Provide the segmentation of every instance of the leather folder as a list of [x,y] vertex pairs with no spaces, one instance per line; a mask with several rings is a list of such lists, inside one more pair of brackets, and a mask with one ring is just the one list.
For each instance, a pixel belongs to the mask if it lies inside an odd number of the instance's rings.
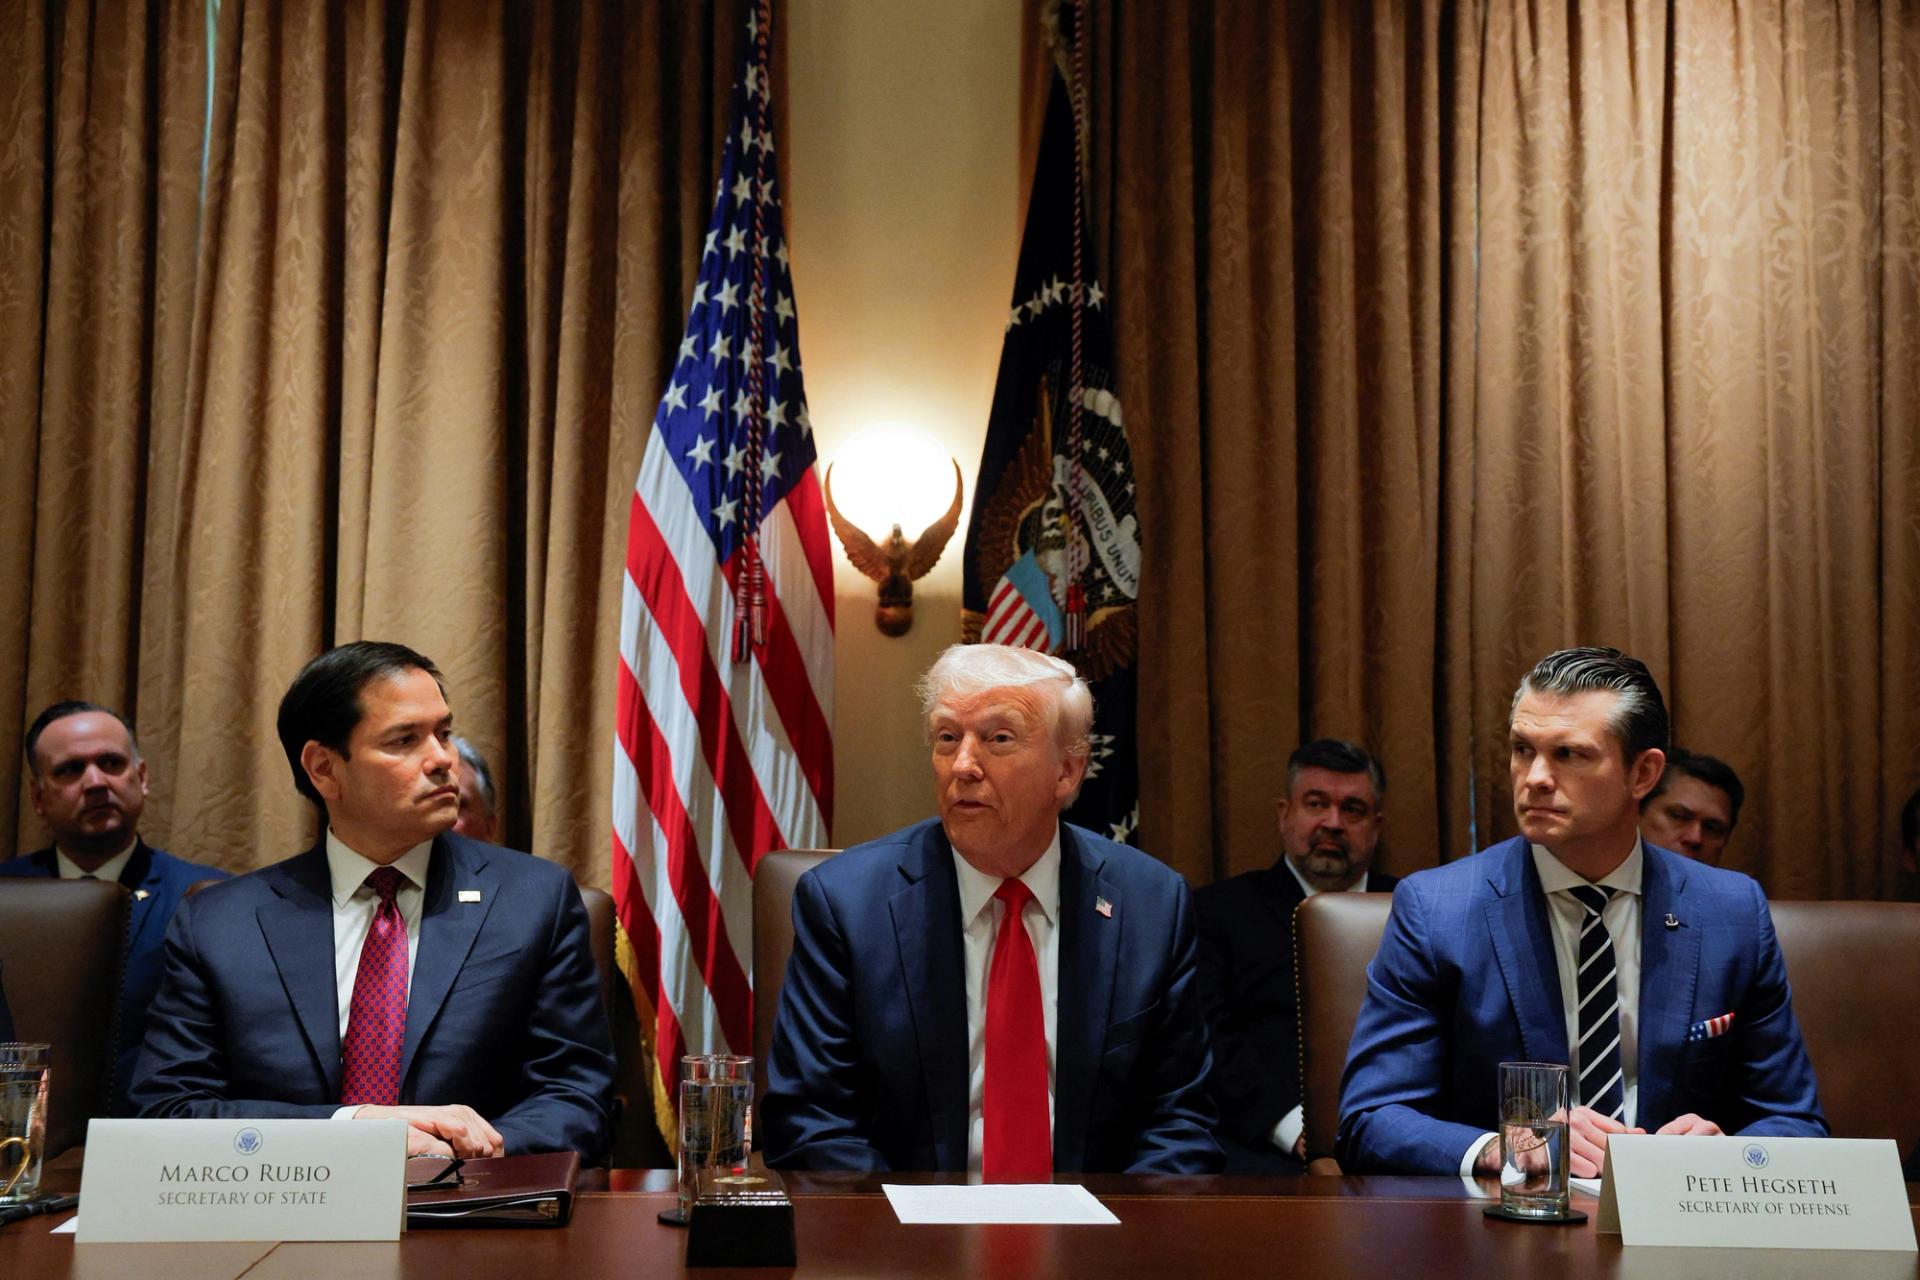
[[[416,1186],[415,1161],[409,1161],[408,1227],[463,1226],[563,1226],[569,1221],[580,1160],[577,1151],[464,1160],[453,1174],[430,1186]],[[440,1171],[428,1168],[426,1178]]]

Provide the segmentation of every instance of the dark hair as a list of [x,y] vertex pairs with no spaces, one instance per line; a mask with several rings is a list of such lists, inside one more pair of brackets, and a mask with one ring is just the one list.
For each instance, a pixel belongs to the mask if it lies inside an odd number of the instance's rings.
[[1666,767],[1659,780],[1641,803],[1642,811],[1667,789],[1675,774],[1689,776],[1726,793],[1730,802],[1730,825],[1737,825],[1744,798],[1744,786],[1732,767],[1715,757],[1675,746],[1666,756]]
[[332,648],[309,661],[297,675],[279,704],[276,729],[291,769],[297,790],[324,810],[324,802],[313,786],[300,759],[306,742],[315,741],[345,756],[350,735],[364,714],[359,692],[374,678],[400,675],[410,670],[422,670],[432,676],[444,695],[444,678],[430,659],[406,646],[386,642],[358,641]]
[[41,775],[37,757],[37,744],[45,729],[55,722],[74,715],[93,713],[110,716],[122,725],[126,731],[134,760],[139,760],[139,753],[132,726],[123,716],[109,708],[85,700],[63,700],[48,706],[35,717],[24,738],[24,752],[31,775],[37,779]]
[[1376,803],[1384,798],[1387,786],[1383,765],[1363,747],[1345,740],[1322,738],[1300,746],[1288,757],[1287,768],[1289,793],[1296,786],[1301,772],[1309,768],[1317,768],[1332,772],[1346,774],[1364,772],[1368,774],[1374,790]]
[[470,741],[460,735],[454,735],[452,741],[460,757],[473,772],[477,786],[488,811],[497,815],[497,795],[492,772],[485,758]]
[[1910,851],[1915,851],[1916,840],[1920,838],[1920,789],[1917,789],[1907,800],[1901,813],[1900,826],[1902,846]]
[[1629,765],[1648,749],[1666,750],[1670,740],[1670,720],[1660,690],[1644,663],[1611,647],[1579,647],[1560,650],[1541,659],[1523,678],[1514,695],[1510,710],[1510,720],[1521,699],[1530,692],[1567,696],[1592,691],[1611,691],[1620,696],[1608,727],[1620,741]]

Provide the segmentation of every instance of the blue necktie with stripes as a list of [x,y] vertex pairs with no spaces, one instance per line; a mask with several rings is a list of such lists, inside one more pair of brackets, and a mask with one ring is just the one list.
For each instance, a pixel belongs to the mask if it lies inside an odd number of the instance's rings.
[[1578,1004],[1576,1057],[1580,1070],[1577,1092],[1578,1103],[1616,1121],[1623,1120],[1625,1094],[1621,1058],[1616,961],[1613,942],[1601,915],[1615,891],[1601,886],[1583,885],[1566,890],[1584,910],[1578,944],[1576,992]]

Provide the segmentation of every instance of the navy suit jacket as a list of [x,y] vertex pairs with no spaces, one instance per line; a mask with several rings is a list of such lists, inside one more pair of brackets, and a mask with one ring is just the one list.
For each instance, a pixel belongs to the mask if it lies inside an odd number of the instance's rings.
[[[134,1115],[128,1096],[132,1076],[143,1039],[146,1015],[158,990],[164,966],[163,945],[172,916],[192,885],[204,880],[229,878],[229,872],[187,861],[138,841],[118,880],[132,893],[124,974],[117,1022],[112,1114],[121,1118]],[[0,876],[31,878],[57,877],[58,867],[54,848],[47,848],[0,863]]]
[[[1350,1047],[1344,1078],[1337,1155],[1347,1172],[1455,1173],[1470,1146],[1496,1125],[1496,1065],[1502,1061],[1569,1062],[1568,1040],[1547,904],[1527,841],[1517,836],[1466,859],[1410,876],[1398,887]],[[1697,1113],[1730,1133],[1827,1136],[1812,1070],[1792,1008],[1789,983],[1764,895],[1751,878],[1645,845],[1638,1020],[1638,1126],[1651,1132],[1681,1114]],[[1726,1034],[1689,1043],[1690,1027],[1728,1012],[1736,1017]]]
[[[607,1152],[614,1064],[583,905],[570,875],[553,863],[446,833],[433,842],[407,1010],[399,1102],[470,1105],[498,1129],[509,1154],[574,1150],[593,1163]],[[166,974],[153,1010],[132,1093],[141,1114],[151,1117],[326,1118],[340,1105],[342,1068],[330,879],[324,842],[307,852],[204,891],[180,907],[166,941]],[[458,901],[460,891],[478,891],[478,901]]]
[[[793,900],[794,942],[777,1013],[761,1112],[768,1160],[777,1167],[963,1172],[968,1165],[969,1053],[960,901],[951,848],[939,820],[929,820],[831,858],[799,879]],[[1055,1060],[1054,1166],[1057,1171],[1216,1172],[1223,1157],[1210,1135],[1216,1119],[1204,1086],[1210,1060],[1195,978],[1195,932],[1190,892],[1180,876],[1147,855],[1062,823]]]
[[[1298,998],[1295,967],[1295,912],[1307,896],[1283,857],[1272,866],[1202,887],[1195,895],[1198,929],[1198,974],[1203,1010],[1209,1025],[1214,1059],[1212,1085],[1231,1171],[1299,1170],[1301,1165],[1273,1149],[1270,1135],[1281,1119],[1302,1101]],[[1369,875],[1367,892],[1390,893],[1399,880],[1374,869]]]

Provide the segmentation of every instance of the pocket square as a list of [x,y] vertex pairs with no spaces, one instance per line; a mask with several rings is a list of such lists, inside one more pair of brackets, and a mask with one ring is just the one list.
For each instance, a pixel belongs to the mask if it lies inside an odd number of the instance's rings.
[[1736,1015],[1730,1012],[1693,1024],[1689,1029],[1687,1039],[1688,1043],[1715,1038],[1724,1034],[1731,1028]]

